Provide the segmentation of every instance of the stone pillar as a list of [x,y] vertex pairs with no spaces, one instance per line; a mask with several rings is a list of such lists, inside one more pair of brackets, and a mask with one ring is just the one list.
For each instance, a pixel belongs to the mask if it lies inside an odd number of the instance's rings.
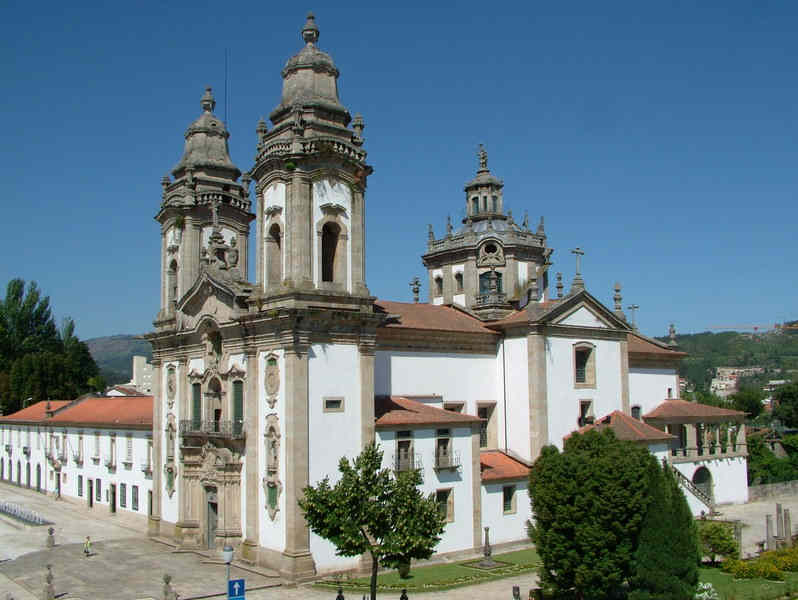
[[257,350],[251,349],[247,351],[246,384],[246,390],[244,411],[246,432],[246,445],[245,450],[246,472],[245,490],[246,506],[246,520],[244,531],[245,538],[242,544],[242,553],[244,558],[257,564],[259,540],[259,518],[261,509],[259,505],[259,483],[260,475],[258,455],[258,449],[260,440],[259,431],[260,418],[259,411],[260,374],[259,369],[259,356]]
[[291,182],[287,189],[286,204],[287,202],[286,228],[289,232],[288,248],[286,248],[289,267],[287,277],[294,282],[295,287],[312,287],[312,272],[314,227],[312,221],[312,184],[310,178],[305,174],[295,170],[292,175]]
[[297,502],[309,481],[308,351],[308,346],[291,345],[285,349],[285,421],[283,430],[285,465],[285,548],[280,569],[281,576],[290,581],[306,580],[315,574],[315,565],[309,549],[309,529]]
[[547,403],[547,383],[545,337],[542,332],[532,332],[527,337],[529,401],[530,460],[534,461],[539,456],[541,451],[549,442],[548,436]]
[[739,454],[747,455],[746,439],[745,430],[745,423],[739,423],[738,427],[739,427],[735,444],[736,446],[736,452]]
[[[256,285],[261,291],[265,291],[265,283],[263,275],[264,269],[264,252],[265,246],[263,233],[264,225],[264,221],[263,214],[264,210],[263,201],[263,190],[259,183],[255,181],[255,198],[252,204],[255,208],[256,217],[255,244],[255,266],[256,272],[255,279]],[[247,272],[245,270],[242,274],[246,277]]]
[[479,291],[478,273],[475,261],[473,260],[466,260],[464,271],[464,292],[466,296],[466,304],[468,308],[472,308],[475,303],[476,296]]
[[360,343],[359,348],[360,387],[361,391],[360,397],[361,419],[361,448],[365,448],[369,444],[375,441],[375,420],[374,401],[375,395],[374,380],[375,358],[375,341],[370,339],[369,343]]
[[153,397],[152,462],[152,490],[153,494],[152,511],[148,521],[148,535],[154,537],[160,534],[161,507],[162,501],[162,446],[163,414],[161,389],[162,385],[162,369],[160,359],[153,358],[152,362],[153,368],[152,393]]
[[788,546],[792,546],[792,530],[790,510],[789,508],[784,508],[783,513],[783,530],[785,539]]
[[772,515],[766,515],[766,544],[765,546],[766,550],[771,550],[775,549],[775,541],[773,535],[773,525],[772,521],[773,519]]
[[687,456],[690,457],[695,456],[697,452],[696,448],[697,446],[697,424],[685,424],[686,436],[686,442]]
[[620,366],[621,386],[621,409],[624,414],[631,415],[629,384],[629,369],[628,346],[628,342],[625,336],[621,342],[620,340],[620,358],[621,362]]
[[368,290],[365,279],[365,195],[363,191],[357,190],[352,195],[351,233],[350,237],[351,243],[351,259],[352,271],[351,275],[352,287],[352,293],[358,295],[368,295]]
[[179,266],[179,276],[180,282],[178,296],[184,294],[193,284],[196,280],[199,274],[199,262],[201,246],[201,227],[200,222],[188,215],[182,234],[182,239],[180,247],[180,252],[181,258]]
[[[176,380],[178,383],[179,393],[176,400],[178,420],[177,424],[179,433],[179,420],[189,418],[188,403],[188,391],[191,385],[188,379],[188,359],[185,357],[180,357],[176,373]],[[187,482],[184,470],[181,466],[176,482],[176,486],[179,500],[178,517],[178,524],[183,525],[189,518],[190,511],[189,494],[187,488]],[[177,455],[182,455],[182,452]]]
[[481,485],[480,466],[480,423],[472,424],[471,441],[471,457],[470,466],[472,478],[473,519],[472,523],[473,529],[473,544],[474,548],[479,548],[482,543]]
[[784,530],[783,513],[782,504],[778,503],[776,505],[776,534],[777,538],[782,539],[784,538]]

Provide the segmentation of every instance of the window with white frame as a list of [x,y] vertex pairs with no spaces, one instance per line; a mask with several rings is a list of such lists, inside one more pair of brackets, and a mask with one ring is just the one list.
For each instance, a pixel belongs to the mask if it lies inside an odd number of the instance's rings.
[[138,511],[139,502],[139,498],[138,496],[139,490],[138,486],[134,485],[133,484],[132,489],[131,507],[133,511]]
[[96,458],[99,458],[100,452],[100,434],[99,432],[95,432],[94,449],[94,455],[92,455]]
[[595,360],[595,348],[592,344],[585,342],[580,342],[574,345],[573,355],[574,365],[574,384],[576,388],[596,388]]
[[579,401],[579,412],[578,425],[581,427],[594,422],[593,403],[592,399],[583,399]]
[[512,514],[516,512],[516,485],[504,485],[502,489],[503,514]]

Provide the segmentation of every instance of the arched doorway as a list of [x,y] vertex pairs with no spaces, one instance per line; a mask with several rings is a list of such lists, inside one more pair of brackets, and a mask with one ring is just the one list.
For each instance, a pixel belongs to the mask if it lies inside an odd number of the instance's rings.
[[215,549],[216,545],[216,535],[218,528],[218,505],[217,488],[212,486],[205,487],[206,495],[207,516],[206,519],[206,543],[208,549]]
[[26,463],[26,487],[29,488],[31,487],[31,474],[30,463]]
[[41,465],[37,463],[36,468],[36,490],[41,493]]
[[693,484],[700,490],[706,494],[709,498],[713,498],[713,485],[711,473],[707,468],[702,466],[696,470],[692,478]]

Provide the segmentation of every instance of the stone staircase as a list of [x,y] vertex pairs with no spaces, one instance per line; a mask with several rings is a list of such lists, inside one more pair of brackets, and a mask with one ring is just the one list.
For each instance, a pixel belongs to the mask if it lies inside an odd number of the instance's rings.
[[680,486],[692,495],[707,507],[710,515],[715,513],[714,503],[711,496],[698,487],[688,478],[677,469],[671,465],[671,469],[676,479]]

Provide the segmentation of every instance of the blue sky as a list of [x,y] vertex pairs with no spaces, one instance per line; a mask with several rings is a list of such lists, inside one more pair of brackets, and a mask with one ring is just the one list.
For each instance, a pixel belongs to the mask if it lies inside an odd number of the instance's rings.
[[791,2],[650,2],[462,3],[448,7],[425,3],[335,3],[211,2],[53,3],[7,3],[0,26],[0,108],[4,117],[0,147],[1,238],[0,286],[14,276],[36,281],[51,298],[57,317],[73,316],[81,338],[148,331],[158,308],[159,229],[153,218],[160,203],[160,179],[181,157],[185,127],[200,114],[199,100],[206,84],[217,90],[217,115],[224,116],[224,52],[229,49],[231,156],[241,170],[251,168],[256,143],[255,124],[279,103],[282,66],[302,45],[299,33],[307,10],[314,10],[321,32],[320,47],[331,54],[340,70],[339,95],[350,111],[363,113],[369,161],[375,168],[367,193],[367,282],[373,294],[385,299],[410,300],[410,278],[422,275],[427,222],[441,235],[448,214],[461,219],[464,183],[475,173],[477,144],[485,143],[493,173],[505,181],[504,201],[518,219],[528,209],[531,223],[544,215],[556,270],[570,283],[575,263],[568,249],[584,247],[583,274],[589,291],[610,306],[614,281],[623,283],[624,305],[639,304],[638,323],[644,334],[663,335],[672,321],[680,332],[702,331],[713,326],[772,323],[798,318],[796,268],[798,97],[798,4]]

